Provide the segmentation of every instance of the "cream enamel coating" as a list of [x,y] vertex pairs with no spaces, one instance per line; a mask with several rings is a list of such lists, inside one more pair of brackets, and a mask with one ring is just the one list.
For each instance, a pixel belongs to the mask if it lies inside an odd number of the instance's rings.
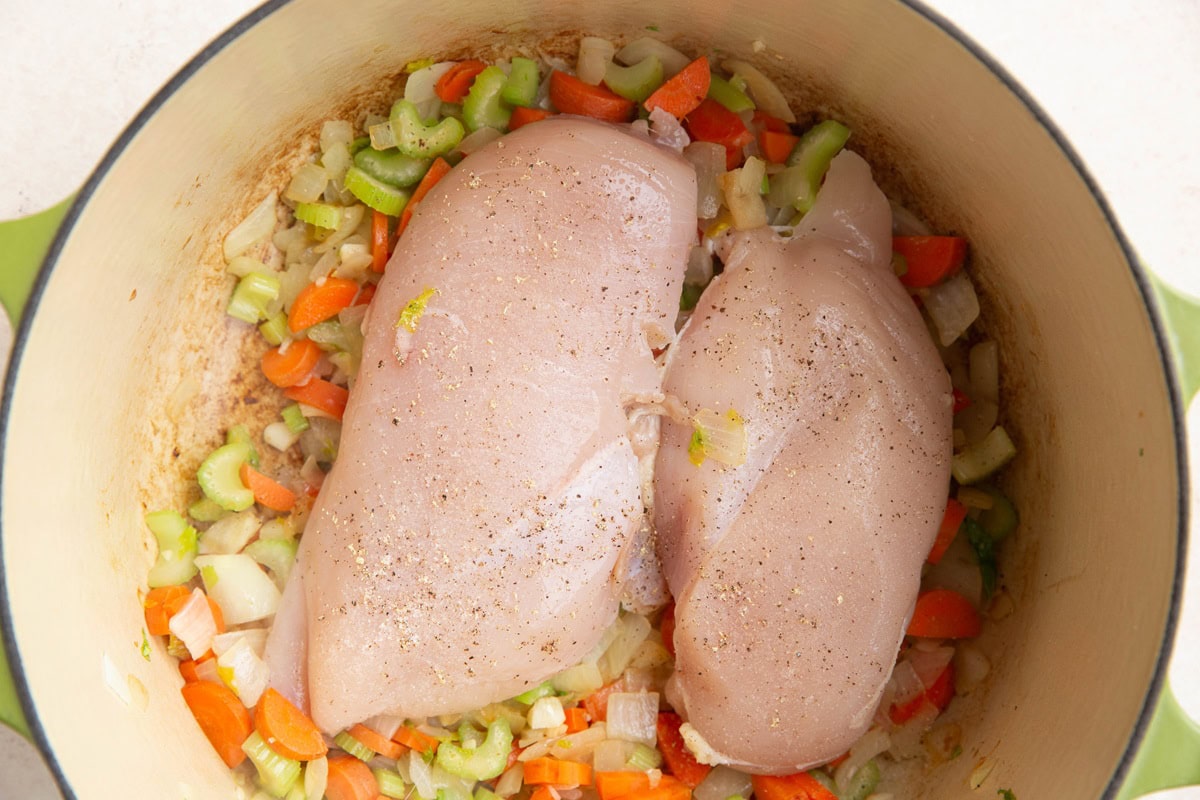
[[[969,773],[983,757],[995,764],[983,793],[1010,786],[1021,798],[1100,796],[1125,750],[1152,678],[1169,611],[1176,560],[1179,485],[1170,399],[1152,327],[1123,251],[1083,180],[1032,114],[984,64],[920,13],[892,0],[747,4],[665,2],[447,3],[293,0],[233,40],[166,99],[100,179],[64,245],[37,307],[16,379],[4,455],[3,556],[19,660],[40,725],[72,792],[79,797],[228,798],[229,774],[210,750],[179,697],[179,677],[157,644],[149,662],[141,659],[142,623],[137,594],[152,556],[139,521],[145,506],[180,503],[178,480],[214,440],[212,421],[226,406],[221,387],[237,379],[239,394],[258,391],[240,377],[239,360],[203,356],[237,332],[220,314],[226,285],[214,243],[239,210],[262,195],[282,137],[308,132],[353,90],[366,97],[412,58],[556,38],[571,43],[577,30],[628,38],[655,24],[663,35],[751,58],[774,76],[791,75],[794,107],[832,109],[857,132],[857,145],[885,174],[884,187],[911,198],[939,227],[967,234],[976,254],[974,276],[987,291],[986,320],[1002,344],[1011,425],[1022,451],[1009,482],[1024,517],[1006,566],[1017,610],[981,640],[997,666],[986,688],[955,704],[950,717],[964,725],[963,757],[934,772],[912,771],[909,796],[962,798]],[[146,688],[147,702],[125,702],[105,684],[105,661]],[[197,379],[195,390],[172,395],[187,374]],[[167,414],[173,402],[194,394],[184,413]]]

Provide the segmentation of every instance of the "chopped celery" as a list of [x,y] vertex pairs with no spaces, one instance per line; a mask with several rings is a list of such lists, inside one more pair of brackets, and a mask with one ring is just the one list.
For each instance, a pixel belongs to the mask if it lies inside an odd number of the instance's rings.
[[339,748],[358,759],[365,762],[369,762],[375,757],[376,753],[346,731],[342,731],[334,737],[334,743]]
[[401,776],[395,771],[377,768],[372,771],[378,785],[379,793],[385,797],[401,800],[407,796],[408,789]]
[[250,324],[256,324],[266,317],[266,306],[277,298],[280,290],[280,282],[277,277],[259,272],[253,272],[241,279],[234,290],[227,308],[227,314],[235,318]]
[[239,474],[242,464],[249,460],[251,448],[246,442],[235,442],[215,449],[201,464],[197,473],[197,480],[205,495],[227,511],[242,511],[254,505],[254,493],[242,484]]
[[396,187],[406,188],[417,184],[428,170],[431,163],[429,159],[410,157],[395,151],[383,151],[372,148],[367,148],[359,151],[354,158],[355,166],[378,180]]
[[245,425],[238,424],[230,428],[227,432],[226,443],[231,444],[241,442],[246,443],[250,449],[249,463],[256,468],[259,466],[259,457],[257,452],[253,445],[251,434]]
[[294,216],[301,221],[323,229],[332,230],[338,228],[342,220],[342,207],[324,203],[298,203],[294,210]]
[[831,792],[836,794],[837,790],[837,786],[832,776],[822,769],[809,770],[809,775]]
[[627,760],[627,765],[630,769],[644,772],[653,769],[658,769],[662,764],[663,759],[661,753],[657,750],[644,744],[636,744],[632,753]]
[[753,101],[746,93],[729,81],[714,74],[711,77],[709,90],[707,96],[734,113],[754,110],[756,107]]
[[954,478],[961,484],[973,484],[989,476],[1010,461],[1016,454],[1015,446],[1003,427],[997,425],[983,440],[966,448],[952,457],[951,471]]
[[998,570],[995,554],[995,542],[974,519],[968,517],[963,520],[961,529],[965,534],[970,545],[976,556],[981,575],[982,591],[985,600],[991,597],[996,585]]
[[191,504],[188,509],[188,515],[193,519],[200,522],[213,522],[219,519],[227,513],[222,507],[212,500],[207,497],[202,497]]
[[1019,517],[1016,507],[1005,495],[995,488],[990,486],[977,486],[981,490],[986,492],[992,499],[993,507],[983,510],[978,519],[978,523],[993,541],[999,541],[1011,534],[1019,524]]
[[474,131],[488,126],[502,131],[507,129],[512,110],[503,102],[502,93],[508,78],[499,67],[493,65],[486,68],[477,75],[463,103],[463,119],[468,129]]
[[555,694],[555,689],[549,680],[518,695],[513,698],[516,702],[526,705],[531,705],[540,698],[550,696]]
[[258,773],[259,785],[272,796],[283,799],[301,775],[301,765],[299,761],[286,758],[273,751],[259,733],[255,730],[242,745],[242,750],[254,765]]
[[261,334],[268,343],[274,346],[279,346],[289,334],[289,330],[287,322],[287,317],[283,312],[279,312],[269,317],[258,327]]
[[281,414],[283,420],[287,425],[288,429],[294,433],[301,433],[310,427],[308,420],[304,416],[300,408],[299,404],[293,404],[282,409]]
[[[822,180],[832,160],[844,146],[851,133],[847,127],[833,120],[825,120],[804,133],[787,159],[788,167],[774,178],[773,183],[787,182],[788,190],[782,198],[778,189],[772,193],[772,204],[782,206],[789,204],[804,213],[811,209]],[[787,174],[787,179],[781,180]]]
[[148,583],[151,588],[182,584],[194,577],[198,570],[193,560],[197,554],[197,533],[178,512],[170,510],[147,513],[144,520],[157,540],[159,552],[155,563],[148,574]]
[[411,101],[399,100],[392,106],[390,120],[395,137],[397,150],[407,156],[417,158],[430,158],[451,151],[461,140],[464,133],[462,123],[453,117],[448,117],[433,125],[428,125],[422,120],[416,107]]
[[399,216],[407,204],[410,194],[405,190],[379,180],[356,166],[352,166],[347,170],[344,180],[344,187],[367,206],[388,216]]
[[663,83],[664,73],[662,61],[656,56],[650,55],[630,66],[624,67],[610,61],[605,70],[604,82],[613,92],[627,99],[640,103],[647,99]]
[[361,136],[356,138],[349,144],[349,150],[352,156],[356,156],[357,154],[370,146],[370,140],[369,136]]
[[842,789],[838,796],[842,800],[864,800],[872,794],[880,781],[880,769],[873,758],[857,770]]
[[536,99],[540,78],[538,67],[535,61],[521,57],[512,57],[511,62],[511,69],[501,92],[501,98],[510,105],[527,107],[533,105]]
[[260,540],[289,540],[294,538],[296,534],[295,523],[288,517],[279,517],[266,521],[259,530],[259,536]]
[[502,800],[499,796],[484,786],[481,785],[476,788],[473,796],[473,800]]
[[506,719],[498,719],[489,724],[485,741],[477,748],[467,749],[451,743],[444,743],[437,749],[436,762],[441,768],[454,775],[472,780],[487,780],[498,776],[504,771],[512,745],[512,735],[510,727]]

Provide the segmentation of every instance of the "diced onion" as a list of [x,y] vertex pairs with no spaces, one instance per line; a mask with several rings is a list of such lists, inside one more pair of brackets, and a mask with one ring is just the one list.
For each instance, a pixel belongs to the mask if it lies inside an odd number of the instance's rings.
[[990,672],[990,660],[976,646],[968,642],[964,642],[958,647],[954,657],[955,671],[955,690],[957,695],[967,695],[974,691],[984,680]]
[[200,554],[230,554],[240,552],[251,540],[258,531],[262,523],[252,508],[243,511],[229,514],[214,522],[200,536],[198,550]]
[[348,169],[353,163],[348,146],[341,142],[335,142],[322,154],[321,164],[331,180],[339,182],[343,180]]
[[693,142],[684,149],[683,154],[696,171],[697,185],[697,217],[701,219],[713,219],[718,215],[722,201],[721,187],[718,179],[726,170],[726,153],[723,145],[706,142]]
[[911,662],[906,659],[898,662],[894,668],[890,679],[891,691],[891,704],[903,706],[920,696],[925,691],[925,686],[916,672]]
[[552,678],[551,683],[557,691],[577,694],[588,694],[595,691],[604,685],[604,681],[596,662],[588,661],[567,669]]
[[356,231],[365,217],[366,206],[360,204],[356,204],[342,208],[342,219],[335,231],[319,244],[313,248],[316,253],[325,253],[333,250]]
[[560,699],[556,696],[548,696],[537,699],[530,708],[527,716],[529,728],[540,729],[554,728],[564,724],[565,720],[565,713]]
[[944,346],[948,346],[962,335],[978,317],[980,309],[973,285],[965,272],[960,272],[938,285],[921,292],[924,307],[937,330],[940,343]]
[[213,639],[211,647],[214,653],[219,657],[230,649],[240,641],[246,642],[253,652],[260,657],[264,654],[268,632],[268,628],[252,628],[218,634]]
[[435,89],[436,82],[458,62],[444,61],[424,68],[409,75],[405,83],[404,94],[404,99],[418,105],[431,100],[437,100]]
[[186,603],[171,618],[168,625],[171,633],[182,642],[193,659],[198,658],[209,650],[217,631],[216,621],[204,592],[195,588]]
[[322,152],[327,153],[338,145],[347,146],[352,142],[355,137],[354,127],[350,122],[343,120],[327,120],[322,127],[319,144]]
[[691,141],[690,137],[674,115],[659,107],[657,107],[650,112],[649,118],[651,139],[654,143],[679,152],[689,145]]
[[663,65],[664,77],[671,77],[684,69],[692,60],[679,51],[660,41],[649,37],[643,37],[630,42],[615,54],[616,60],[625,65],[632,65],[640,62],[651,55],[657,57]]
[[999,363],[998,346],[996,340],[986,340],[976,344],[971,348],[968,358],[972,401],[985,398],[994,402],[999,400]]
[[751,64],[740,60],[732,59],[724,62],[723,66],[726,71],[745,80],[747,91],[755,102],[757,108],[763,112],[792,124],[797,120],[783,94],[773,81]]
[[927,691],[937,680],[954,657],[954,648],[922,641],[908,651],[905,657],[911,664],[915,673]]
[[240,278],[256,272],[266,274],[270,274],[273,270],[260,260],[246,256],[237,256],[231,260],[227,266],[226,271],[230,274]]
[[932,235],[933,231],[928,225],[907,208],[892,200],[891,205],[893,220],[893,234],[897,236],[927,236]]
[[[607,739],[598,744],[593,751],[593,769],[598,772],[623,771],[627,769],[627,762],[636,746],[634,743],[616,739]],[[725,796],[718,800],[726,800]]]
[[618,619],[617,624],[620,628],[618,635],[598,662],[601,675],[606,682],[614,680],[625,671],[634,653],[650,633],[652,626],[645,617],[635,614],[627,614]]
[[953,477],[963,484],[975,483],[987,477],[1008,463],[1016,454],[1016,447],[1003,427],[997,425],[982,441],[972,444],[952,457],[951,468]]
[[269,669],[264,661],[256,654],[246,638],[241,638],[230,648],[218,657],[218,673],[229,687],[248,708],[253,708],[267,687],[269,676]]
[[455,149],[465,155],[468,155],[480,149],[491,142],[499,138],[503,135],[498,129],[489,126],[485,126],[465,136],[459,143]]
[[522,750],[517,759],[522,762],[549,755],[568,760],[577,761],[586,760],[595,753],[598,746],[603,742],[612,740],[607,739],[607,728],[605,723],[597,723],[584,730],[573,734],[544,739]]
[[725,204],[730,209],[735,229],[748,230],[765,226],[767,222],[766,210],[761,191],[762,184],[765,173],[765,163],[760,159],[751,157],[747,160],[742,168],[723,173],[718,180],[723,192]]
[[506,798],[515,795],[521,790],[523,783],[523,765],[519,762],[504,772],[497,781],[493,790],[496,795]]
[[986,398],[972,401],[970,405],[955,416],[955,425],[963,434],[963,440],[960,445],[971,445],[982,441],[992,430],[998,420],[999,408],[997,401]]
[[416,750],[410,750],[408,761],[409,778],[416,788],[418,795],[423,798],[436,798],[436,789],[433,784],[432,767],[424,759],[421,753]]
[[750,776],[729,767],[721,765],[713,768],[701,783],[694,790],[694,800],[726,800],[733,796],[749,797],[751,790],[751,780]]
[[577,77],[586,84],[597,85],[603,80],[608,64],[612,61],[615,54],[615,47],[610,41],[597,37],[583,37],[580,44],[577,62]]
[[368,134],[370,139],[371,147],[377,150],[388,150],[396,147],[396,139],[394,129],[389,121],[385,121],[373,125],[368,128]]
[[226,236],[223,243],[223,255],[227,262],[244,253],[253,246],[265,240],[274,230],[276,223],[277,194],[273,191],[262,201],[234,228]]
[[888,732],[880,726],[870,730],[865,734],[852,746],[847,759],[838,766],[834,774],[834,780],[838,787],[844,790],[850,786],[850,782],[859,769],[876,756],[888,750],[891,746],[891,742]]
[[263,432],[264,442],[278,451],[285,451],[292,447],[300,438],[300,434],[292,432],[284,422],[278,421],[267,425]]
[[210,658],[196,663],[196,671],[198,679],[215,683],[222,683],[221,679],[219,675],[217,662],[215,658]]
[[739,466],[745,462],[748,449],[748,438],[744,421],[732,408],[723,414],[704,408],[693,417],[694,430],[693,443],[688,452],[694,463],[700,464],[706,458],[711,458],[728,466]]
[[273,581],[253,559],[243,554],[197,556],[196,563],[200,570],[205,589],[222,610],[227,624],[234,625],[261,620],[276,613],[280,599],[280,592]]
[[326,756],[305,763],[304,772],[303,787],[306,800],[322,800],[326,793],[328,774],[328,762]]
[[606,713],[608,737],[654,746],[656,740],[656,723],[660,696],[656,693],[637,693],[615,692],[609,695]]
[[320,199],[323,194],[329,179],[329,175],[325,168],[317,164],[309,163],[301,166],[295,171],[284,194],[285,199],[295,202],[312,203]]

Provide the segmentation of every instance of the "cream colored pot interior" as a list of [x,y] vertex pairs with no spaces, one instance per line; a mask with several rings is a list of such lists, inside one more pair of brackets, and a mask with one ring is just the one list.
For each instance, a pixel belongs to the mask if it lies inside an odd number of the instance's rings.
[[230,778],[179,698],[181,679],[158,642],[144,660],[140,595],[154,551],[140,518],[147,508],[182,505],[189,476],[220,433],[214,420],[230,411],[252,423],[260,387],[240,370],[255,348],[222,313],[227,290],[218,241],[240,212],[278,181],[277,163],[311,142],[320,120],[375,92],[394,93],[400,68],[412,58],[531,44],[582,31],[629,39],[652,25],[684,47],[749,57],[790,88],[796,110],[835,113],[857,131],[851,145],[869,156],[886,186],[945,229],[970,238],[975,278],[986,294],[985,320],[1002,344],[1010,428],[1022,449],[1008,484],[1023,514],[1022,526],[1003,566],[1016,609],[981,641],[996,667],[986,688],[956,703],[951,714],[963,725],[963,756],[933,772],[914,768],[900,797],[959,798],[981,758],[994,765],[982,797],[1009,786],[1022,798],[1081,798],[1101,795],[1125,751],[1152,679],[1167,618],[1176,563],[1179,487],[1170,399],[1152,326],[1121,247],[1084,181],[1030,111],[984,64],[922,14],[898,2],[791,0],[771,3],[659,2],[410,2],[294,0],[248,28],[167,97],[95,184],[46,284],[21,359],[4,450],[3,558],[20,665],[40,724],[63,775],[78,797],[229,798]]

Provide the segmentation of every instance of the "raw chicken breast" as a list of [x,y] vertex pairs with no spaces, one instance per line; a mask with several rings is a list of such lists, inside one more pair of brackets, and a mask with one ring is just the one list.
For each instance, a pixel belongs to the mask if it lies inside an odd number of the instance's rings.
[[[682,158],[609,125],[563,117],[525,127],[468,156],[422,201],[390,264],[368,315],[362,367],[347,408],[338,460],[326,480],[304,535],[296,587],[288,586],[268,653],[279,690],[307,704],[321,729],[332,732],[379,713],[416,718],[471,709],[515,695],[582,659],[616,617],[620,588],[614,567],[643,520],[638,452],[631,441],[626,407],[657,396],[661,380],[650,350],[671,339],[688,248],[695,235],[695,176]],[[307,665],[293,662],[306,643]]]
[[951,384],[919,313],[890,269],[890,208],[861,157],[847,151],[834,160],[815,206],[789,242],[764,229],[731,235],[723,273],[704,294],[669,361],[663,390],[691,412],[736,410],[744,419],[749,445],[746,462],[734,469],[708,459],[698,467],[688,460],[691,425],[664,420],[655,479],[655,516],[660,552],[676,604],[676,673],[667,695],[691,726],[686,738],[704,758],[760,773],[792,773],[841,756],[869,726],[890,673],[918,592],[922,564],[932,544],[947,498],[951,445]]

